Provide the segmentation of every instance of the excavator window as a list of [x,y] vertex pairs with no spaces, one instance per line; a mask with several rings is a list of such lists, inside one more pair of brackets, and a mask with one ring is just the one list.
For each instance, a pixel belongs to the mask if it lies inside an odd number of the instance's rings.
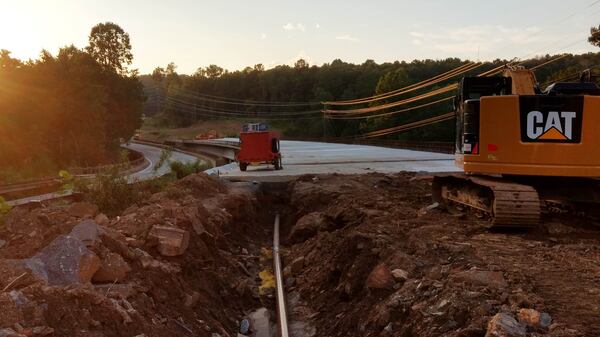
[[564,95],[600,95],[600,88],[596,83],[590,82],[557,82],[547,87],[544,93],[551,96]]
[[464,77],[460,82],[457,96],[455,100],[456,122],[456,153],[474,154],[478,154],[479,138],[479,108],[480,98],[484,96],[511,95],[512,86],[511,77],[497,77]]

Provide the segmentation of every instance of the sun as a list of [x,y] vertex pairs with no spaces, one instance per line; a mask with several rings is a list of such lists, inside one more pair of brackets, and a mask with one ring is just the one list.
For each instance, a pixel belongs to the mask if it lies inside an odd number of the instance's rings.
[[12,57],[24,60],[37,58],[39,55],[44,44],[42,40],[44,35],[44,28],[38,26],[39,21],[33,15],[31,10],[27,15],[29,5],[15,3],[12,7],[7,10],[3,9],[0,13],[0,49],[5,49],[10,51]]

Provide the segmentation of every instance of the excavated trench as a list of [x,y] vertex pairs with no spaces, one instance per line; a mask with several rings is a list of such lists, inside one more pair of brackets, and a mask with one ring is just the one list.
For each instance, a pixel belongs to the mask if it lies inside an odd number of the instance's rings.
[[[274,336],[277,323],[272,260],[273,224],[276,213],[281,215],[281,248],[291,336],[485,336],[491,329],[514,328],[512,335],[498,330],[490,332],[518,336],[591,336],[600,329],[597,311],[600,306],[598,279],[600,272],[600,239],[596,230],[579,227],[568,219],[549,219],[534,233],[492,233],[475,217],[430,207],[430,180],[425,176],[404,173],[394,175],[372,174],[357,176],[305,176],[289,183],[227,182],[201,175],[190,176],[124,211],[119,217],[107,219],[88,206],[63,205],[10,211],[0,231],[0,274],[0,327],[25,336],[39,336],[51,330],[56,336],[133,337],[194,336]],[[81,282],[53,284],[27,271],[22,261],[53,252],[46,251],[58,237],[72,235],[83,219],[95,219],[101,230],[79,249],[88,257],[97,255],[100,267]],[[80,261],[73,269],[79,273],[88,267]],[[48,270],[58,276],[66,270]]]

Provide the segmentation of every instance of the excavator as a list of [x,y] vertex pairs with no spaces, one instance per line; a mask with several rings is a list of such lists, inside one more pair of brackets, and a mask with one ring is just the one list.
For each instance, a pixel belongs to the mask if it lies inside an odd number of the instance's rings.
[[579,82],[557,82],[550,85],[544,90],[540,89],[533,71],[520,67],[506,67],[500,76],[486,77],[465,77],[460,81],[454,103],[456,116],[455,163],[463,172],[434,176],[432,198],[441,204],[456,204],[468,207],[484,214],[492,228],[530,228],[539,225],[542,213],[555,211],[584,213],[600,209],[600,172],[600,87],[585,73]]

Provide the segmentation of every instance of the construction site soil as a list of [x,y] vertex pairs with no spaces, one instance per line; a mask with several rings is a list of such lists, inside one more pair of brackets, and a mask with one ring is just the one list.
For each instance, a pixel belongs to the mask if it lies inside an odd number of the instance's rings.
[[588,220],[567,215],[546,215],[538,229],[520,232],[489,231],[486,220],[473,212],[431,204],[431,176],[403,173],[389,174],[304,176],[290,183],[262,184],[224,181],[201,174],[184,178],[112,219],[100,214],[95,206],[87,203],[19,206],[6,215],[0,228],[0,336],[211,336],[237,336],[241,329],[245,335],[265,335],[256,327],[245,328],[245,319],[262,306],[271,310],[271,322],[275,325],[270,254],[273,219],[277,212],[281,213],[283,230],[284,276],[295,336],[597,336],[600,329],[600,230]]

